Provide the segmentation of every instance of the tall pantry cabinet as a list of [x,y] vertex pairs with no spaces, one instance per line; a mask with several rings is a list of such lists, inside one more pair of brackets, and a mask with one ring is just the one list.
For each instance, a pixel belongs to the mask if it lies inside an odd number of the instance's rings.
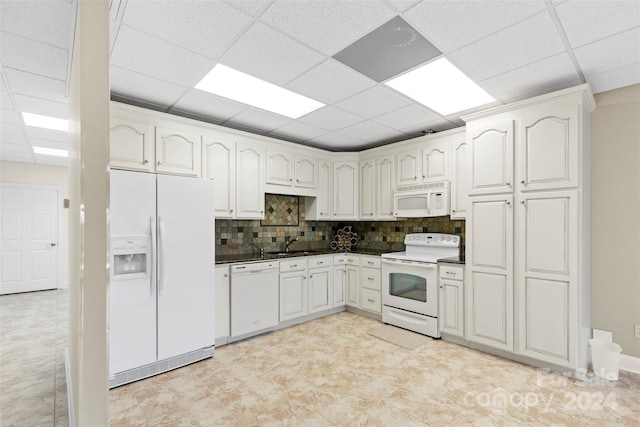
[[590,113],[595,109],[595,101],[587,84],[464,117],[467,124],[469,179],[469,209],[467,221],[466,337],[472,345],[522,357],[535,364],[573,371],[586,368],[590,327],[589,156]]

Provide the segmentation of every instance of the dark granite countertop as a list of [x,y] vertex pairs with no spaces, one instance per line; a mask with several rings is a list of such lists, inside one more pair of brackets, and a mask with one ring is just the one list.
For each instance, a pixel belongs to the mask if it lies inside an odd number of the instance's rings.
[[216,255],[215,260],[216,264],[259,261],[263,261],[283,259],[302,256],[331,255],[337,255],[347,253],[380,256],[381,254],[390,252],[391,251],[368,248],[358,248],[357,250],[350,252],[339,252],[328,249],[313,250],[307,251],[296,251],[288,252],[285,256],[281,253],[270,253],[266,252],[261,257],[260,253],[244,253],[224,255]]
[[439,259],[438,258],[438,262],[448,263],[461,264],[465,264],[465,256],[466,255],[462,254],[457,256],[447,258]]

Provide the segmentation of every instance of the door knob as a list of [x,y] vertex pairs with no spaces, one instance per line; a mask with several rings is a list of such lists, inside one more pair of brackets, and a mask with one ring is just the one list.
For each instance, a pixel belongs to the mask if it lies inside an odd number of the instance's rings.
[[52,247],[54,247],[58,244],[54,243],[50,243],[51,248]]

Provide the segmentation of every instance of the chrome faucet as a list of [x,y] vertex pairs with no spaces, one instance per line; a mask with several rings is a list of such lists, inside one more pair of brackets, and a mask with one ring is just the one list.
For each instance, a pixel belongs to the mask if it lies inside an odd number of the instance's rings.
[[299,241],[299,237],[297,236],[292,240],[291,241],[291,236],[286,236],[285,248],[285,252],[289,252],[289,246],[293,243],[297,241]]

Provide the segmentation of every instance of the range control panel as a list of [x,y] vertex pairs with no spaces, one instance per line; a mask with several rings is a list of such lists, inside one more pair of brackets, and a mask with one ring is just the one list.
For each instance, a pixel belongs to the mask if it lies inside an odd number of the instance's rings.
[[460,247],[460,237],[456,235],[436,233],[412,233],[406,235],[404,241],[405,245],[410,246],[433,246],[456,247]]

